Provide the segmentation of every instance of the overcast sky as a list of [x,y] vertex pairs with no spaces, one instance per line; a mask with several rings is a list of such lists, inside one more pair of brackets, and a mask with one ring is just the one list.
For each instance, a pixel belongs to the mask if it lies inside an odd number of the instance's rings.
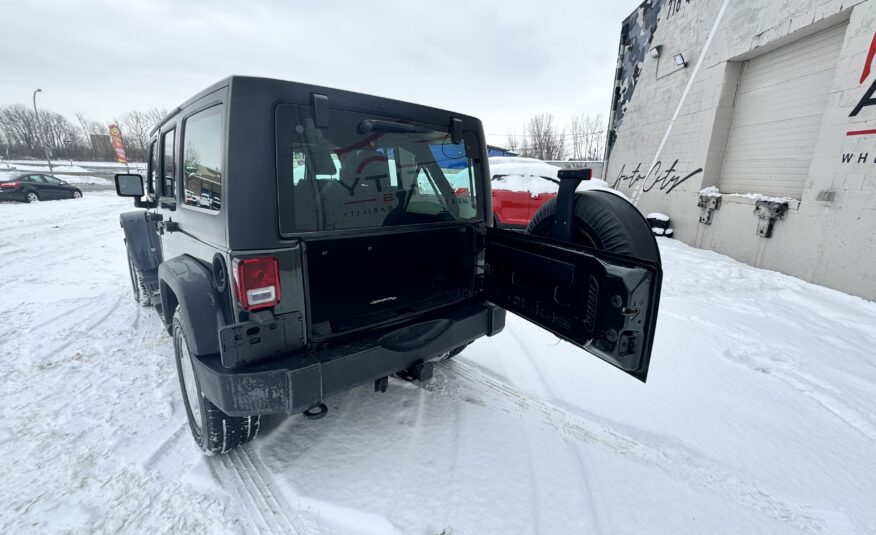
[[104,123],[129,110],[160,106],[172,108],[204,87],[232,73],[306,82],[379,95],[445,108],[482,118],[489,142],[501,144],[510,128],[521,134],[521,124],[532,115],[546,111],[564,119],[575,113],[608,114],[621,21],[635,9],[640,0],[446,1],[357,1],[345,0],[253,2],[244,1],[70,0],[56,2],[0,0],[0,104],[30,104],[33,89],[41,87],[37,105],[72,116],[78,111]]

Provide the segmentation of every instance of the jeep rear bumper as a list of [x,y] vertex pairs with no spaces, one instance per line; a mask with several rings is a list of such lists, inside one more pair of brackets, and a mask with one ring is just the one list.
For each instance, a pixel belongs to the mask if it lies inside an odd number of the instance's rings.
[[222,367],[219,354],[193,358],[203,394],[226,414],[236,416],[302,412],[320,403],[326,397],[435,359],[453,349],[472,342],[483,335],[491,336],[501,331],[505,323],[505,310],[489,303],[466,306],[390,332],[357,340],[321,351],[297,353],[233,369]]

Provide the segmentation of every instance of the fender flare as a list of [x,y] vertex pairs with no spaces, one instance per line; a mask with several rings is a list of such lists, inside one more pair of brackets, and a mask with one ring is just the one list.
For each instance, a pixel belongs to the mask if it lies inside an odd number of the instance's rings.
[[174,311],[179,305],[182,315],[181,322],[186,335],[190,350],[193,354],[201,356],[220,353],[218,329],[230,322],[225,319],[231,315],[227,294],[217,292],[214,285],[211,270],[203,263],[188,255],[183,255],[161,263],[158,269],[159,288],[165,326],[170,329],[172,324]]
[[120,225],[124,232],[127,249],[134,264],[144,274],[156,273],[160,262],[160,249],[156,232],[150,219],[148,212],[140,210],[120,214]]

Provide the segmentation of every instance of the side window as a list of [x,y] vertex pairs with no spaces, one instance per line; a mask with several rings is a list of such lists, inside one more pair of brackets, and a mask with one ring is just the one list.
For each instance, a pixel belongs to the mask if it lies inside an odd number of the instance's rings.
[[148,189],[150,193],[154,194],[158,183],[158,144],[157,140],[152,140],[150,147],[150,153],[148,175]]
[[50,176],[46,176],[44,175],[43,177],[47,183],[54,185],[60,185],[61,181],[58,179],[54,177]]
[[183,155],[184,168],[183,173],[184,203],[206,209],[216,211],[220,210],[222,202],[223,160],[223,146],[222,125],[224,105],[218,105],[199,112],[186,119],[183,126],[183,138],[184,142]]
[[30,175],[30,182],[39,183],[43,184],[47,182],[46,181],[42,175]]
[[172,130],[162,135],[162,180],[161,195],[165,197],[175,197],[175,157],[174,152],[175,130]]

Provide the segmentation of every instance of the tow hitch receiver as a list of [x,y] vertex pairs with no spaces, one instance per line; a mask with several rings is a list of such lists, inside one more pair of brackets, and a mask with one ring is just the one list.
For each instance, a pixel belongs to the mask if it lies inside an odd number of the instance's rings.
[[422,382],[427,381],[433,377],[434,364],[431,362],[423,362],[421,361],[415,365],[397,373],[399,377],[408,381],[416,380]]

